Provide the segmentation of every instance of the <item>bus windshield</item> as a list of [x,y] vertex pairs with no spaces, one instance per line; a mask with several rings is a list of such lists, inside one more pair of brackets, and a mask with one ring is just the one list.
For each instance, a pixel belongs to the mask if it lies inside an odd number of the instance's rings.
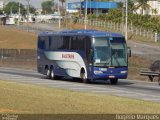
[[97,37],[93,39],[93,43],[94,55],[93,59],[94,61],[94,66],[112,66],[114,67],[127,66],[127,59],[126,48],[126,44],[124,38],[116,37],[111,38],[105,37]]
[[93,59],[94,61],[94,66],[109,66],[111,62],[111,57],[110,59],[111,54],[109,53],[111,53],[109,45],[109,42],[106,37],[97,37],[93,39],[93,43],[94,55]]
[[116,37],[114,38],[112,38],[114,39],[110,41],[111,49],[111,60],[112,66],[116,67],[121,66],[127,66],[127,50],[126,52],[127,49],[126,44],[124,38],[122,38],[118,37],[120,38]]

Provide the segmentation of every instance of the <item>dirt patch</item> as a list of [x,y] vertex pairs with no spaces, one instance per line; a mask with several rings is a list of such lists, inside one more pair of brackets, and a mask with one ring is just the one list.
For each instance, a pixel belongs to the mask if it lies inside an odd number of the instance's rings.
[[0,61],[0,67],[9,67],[16,68],[29,69],[36,70],[37,68],[37,61],[35,60],[27,60],[29,61],[21,60],[2,60],[4,61]]
[[18,111],[17,110],[7,109],[1,109],[0,107],[0,113],[12,113],[10,112],[14,113],[18,113]]
[[2,26],[0,26],[0,48],[19,49],[36,49],[37,45],[37,34],[35,33],[28,32],[24,31],[11,28]]

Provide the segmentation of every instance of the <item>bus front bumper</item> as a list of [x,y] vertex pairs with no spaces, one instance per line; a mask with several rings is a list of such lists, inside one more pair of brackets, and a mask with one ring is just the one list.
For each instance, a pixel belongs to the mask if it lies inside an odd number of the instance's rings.
[[101,80],[116,79],[126,79],[128,74],[128,68],[127,67],[115,68],[102,68],[94,67],[94,69],[92,79],[95,80]]

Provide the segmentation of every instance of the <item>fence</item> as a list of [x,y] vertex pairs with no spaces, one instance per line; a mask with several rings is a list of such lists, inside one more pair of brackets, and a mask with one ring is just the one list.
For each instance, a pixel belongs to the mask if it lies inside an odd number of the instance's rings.
[[7,66],[11,67],[11,66],[15,67],[24,68],[29,68],[36,69],[36,50],[22,49],[0,49],[0,66]]
[[[90,26],[95,26],[103,28],[110,31],[112,30],[117,31],[123,33],[124,33],[124,24],[117,23],[104,21],[94,20],[88,20],[87,19],[86,24]],[[142,36],[156,42],[159,40],[160,40],[160,37],[157,36],[160,36],[156,33],[150,30],[148,30],[141,28],[134,27],[131,23],[129,26],[128,24],[128,33],[136,35]],[[84,19],[78,19],[75,21],[79,24],[83,24],[85,23]]]
[[6,25],[3,25],[3,27],[8,28],[16,29],[20,30],[24,30],[24,31],[37,33],[45,31],[53,31],[53,30],[45,28],[39,27],[39,26],[25,25],[8,25],[10,26]]
[[[57,27],[58,27],[57,25],[58,21],[55,21],[51,20],[49,21],[45,21],[49,23],[37,23],[29,25],[21,25],[5,26],[5,27],[18,29],[23,30],[30,32],[34,32],[49,31],[54,31],[58,30]],[[86,21],[87,25],[92,26],[94,26],[102,28],[108,31],[114,31],[119,32],[124,34],[125,30],[124,32],[124,24],[117,23],[104,21],[96,20],[88,20]],[[144,37],[149,40],[157,42],[158,41],[160,41],[160,34],[154,32],[150,30],[148,30],[141,28],[134,27],[131,23],[129,26],[128,24],[128,33],[132,36],[136,35],[139,36]],[[79,24],[83,24],[85,23],[84,19],[67,19],[66,21],[69,22],[73,23],[75,22]],[[63,25],[63,21],[64,21],[66,20],[61,20]],[[49,26],[44,26],[47,25]],[[63,27],[62,30],[64,29]]]

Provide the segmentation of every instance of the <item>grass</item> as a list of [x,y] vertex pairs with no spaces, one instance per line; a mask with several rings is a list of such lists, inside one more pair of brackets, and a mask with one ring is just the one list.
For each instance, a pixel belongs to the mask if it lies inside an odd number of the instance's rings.
[[112,96],[106,95],[102,95],[87,93],[76,92],[67,90],[64,90],[52,88],[47,88],[42,86],[38,86],[26,84],[21,84],[12,82],[8,82],[0,80],[0,113],[31,114],[85,114],[89,114],[122,113],[152,113],[159,114],[160,112],[160,105],[159,103],[155,103],[137,100],[134,100],[126,98]]
[[24,31],[13,29],[6,28],[2,26],[0,26],[0,48],[15,49],[36,49],[37,45],[37,35],[36,33],[32,33]]

